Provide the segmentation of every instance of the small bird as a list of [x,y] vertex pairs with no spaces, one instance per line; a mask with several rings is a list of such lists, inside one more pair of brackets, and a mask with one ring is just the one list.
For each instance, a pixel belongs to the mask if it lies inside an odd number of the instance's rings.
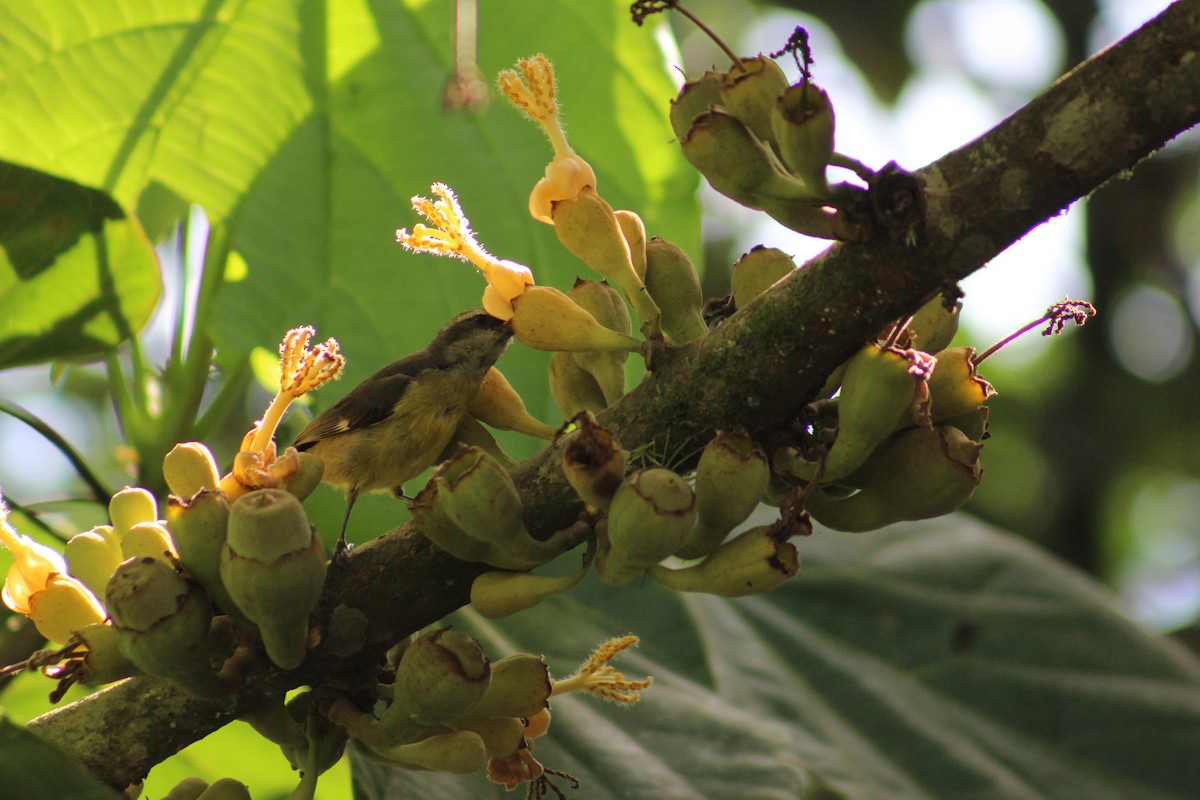
[[314,419],[297,435],[295,449],[314,453],[324,464],[323,482],[346,490],[347,504],[337,550],[344,552],[347,523],[356,498],[365,491],[388,490],[402,497],[403,484],[433,464],[449,442],[479,390],[483,377],[504,351],[513,333],[509,326],[479,308],[459,314],[443,327],[425,348],[379,370]]

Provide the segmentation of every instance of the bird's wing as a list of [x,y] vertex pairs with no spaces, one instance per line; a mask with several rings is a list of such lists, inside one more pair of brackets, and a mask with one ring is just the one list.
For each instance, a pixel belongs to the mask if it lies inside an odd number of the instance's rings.
[[351,431],[365,428],[383,421],[391,415],[396,404],[409,388],[413,380],[410,374],[397,373],[389,375],[378,374],[367,382],[357,387],[327,410],[316,417],[300,432],[294,444],[297,450],[304,451],[319,441]]

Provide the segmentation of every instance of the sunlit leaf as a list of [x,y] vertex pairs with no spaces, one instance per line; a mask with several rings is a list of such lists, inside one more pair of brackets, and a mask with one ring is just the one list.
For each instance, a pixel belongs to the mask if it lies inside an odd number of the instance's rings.
[[99,355],[138,332],[153,312],[161,287],[157,259],[135,218],[127,215],[108,194],[30,169],[0,162],[0,368],[49,360]]

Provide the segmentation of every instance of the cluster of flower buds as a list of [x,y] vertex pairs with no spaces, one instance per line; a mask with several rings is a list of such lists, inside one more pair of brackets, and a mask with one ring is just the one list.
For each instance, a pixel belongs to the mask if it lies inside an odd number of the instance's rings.
[[[719,432],[704,448],[695,472],[694,489],[682,475],[661,467],[647,467],[626,473],[626,457],[615,437],[586,412],[577,416],[562,443],[562,467],[567,480],[597,516],[595,568],[602,581],[617,585],[629,583],[647,574],[671,588],[733,597],[772,589],[797,572],[800,561],[795,547],[776,525],[744,531],[727,542],[727,537],[750,516],[767,490],[770,472],[765,453],[755,441],[743,432]],[[670,558],[704,560],[680,570],[661,563]]]
[[828,394],[838,396],[814,404],[802,444],[780,447],[772,456],[772,469],[787,482],[806,485],[805,506],[815,520],[835,530],[870,531],[897,522],[932,518],[953,512],[969,499],[982,478],[980,455],[987,432],[987,401],[996,393],[991,384],[978,375],[977,365],[1001,346],[1031,328],[1049,322],[1046,333],[1059,331],[1067,318],[1081,323],[1094,312],[1090,304],[1068,301],[1054,305],[1041,318],[981,355],[969,346],[949,346],[956,333],[961,305],[937,295],[913,315],[891,327],[880,340],[867,343],[829,379]]
[[443,628],[421,635],[404,647],[395,666],[394,681],[379,686],[379,696],[388,702],[379,714],[361,710],[347,698],[335,700],[327,717],[358,742],[360,751],[370,758],[399,768],[468,773],[486,768],[488,779],[512,789],[525,782],[537,785],[548,780],[547,774],[571,777],[544,768],[533,755],[533,741],[546,733],[550,724],[549,699],[574,691],[586,691],[617,702],[635,703],[651,679],[629,680],[609,666],[609,661],[637,641],[633,636],[614,639],[601,646],[574,675],[560,681],[553,680],[541,656],[518,654],[492,662],[473,638],[459,631]]
[[462,445],[452,457],[438,466],[426,486],[416,497],[410,507],[415,524],[435,544],[458,559],[483,563],[507,570],[528,570],[547,562],[565,549],[559,541],[565,533],[543,540],[536,540],[525,528],[521,498],[508,472],[497,459],[479,447]]
[[[828,93],[812,82],[806,32],[800,27],[781,53],[742,58],[727,50],[733,64],[725,71],[711,70],[686,82],[672,104],[670,121],[686,159],[701,172],[715,190],[750,208],[762,210],[787,227],[805,234],[827,238],[847,238],[834,207],[863,191],[846,184],[830,187],[825,173],[829,165],[847,167],[869,177],[869,172],[856,162],[834,152],[834,112]],[[789,52],[794,54],[801,73],[799,81],[791,84],[774,58]]]
[[281,346],[282,386],[263,419],[247,435],[232,472],[222,478],[210,449],[198,442],[179,443],[164,458],[163,473],[171,493],[163,520],[154,494],[140,487],[125,487],[109,500],[110,523],[73,536],[66,544],[64,557],[15,533],[5,521],[3,543],[18,556],[3,590],[7,606],[32,618],[41,633],[64,647],[39,653],[27,663],[60,681],[59,696],[71,683],[102,684],[141,672],[161,676],[196,694],[222,694],[238,685],[247,653],[239,649],[222,665],[214,665],[211,649],[214,616],[225,615],[237,625],[258,635],[269,659],[281,668],[294,668],[303,661],[309,644],[309,617],[318,602],[327,569],[324,549],[300,503],[320,481],[322,469],[319,459],[290,450],[277,457],[273,440],[274,429],[290,401],[340,374],[343,361],[333,340],[308,350],[312,328],[291,330]]

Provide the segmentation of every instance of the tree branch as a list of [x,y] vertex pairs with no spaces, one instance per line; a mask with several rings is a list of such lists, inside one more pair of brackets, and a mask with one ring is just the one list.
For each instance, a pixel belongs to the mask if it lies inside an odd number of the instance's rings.
[[[818,390],[828,375],[886,324],[916,309],[925,299],[965,277],[1035,227],[1200,121],[1200,0],[1180,0],[1114,47],[1088,60],[987,134],[914,173],[917,192],[882,199],[889,210],[912,204],[921,221],[914,242],[892,241],[834,245],[700,342],[652,354],[652,374],[601,417],[628,449],[649,444],[696,449],[718,429],[763,430],[788,421]],[[151,766],[244,713],[261,695],[304,684],[356,684],[393,642],[466,604],[471,580],[486,567],[458,562],[433,547],[410,524],[358,548],[329,579],[321,619],[322,643],[299,669],[286,673],[263,668],[237,696],[221,700],[192,699],[162,682],[146,678],[127,681],[35,719],[30,727],[73,752],[102,780],[119,788],[142,777]],[[574,521],[580,508],[558,469],[558,454],[552,448],[515,469],[531,531],[543,536]]]

